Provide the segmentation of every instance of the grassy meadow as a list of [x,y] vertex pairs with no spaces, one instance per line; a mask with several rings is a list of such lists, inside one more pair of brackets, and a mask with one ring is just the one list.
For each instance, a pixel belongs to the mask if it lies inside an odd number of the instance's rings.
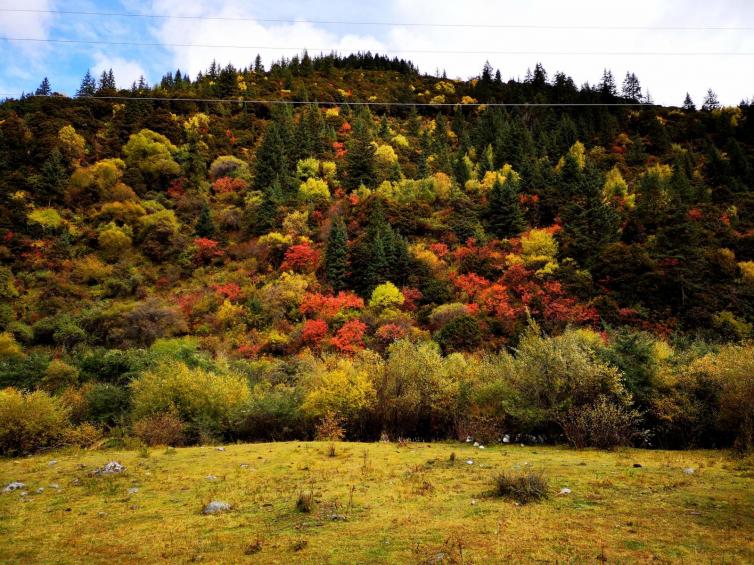
[[[0,560],[4,563],[124,563],[128,562],[279,563],[403,563],[582,562],[754,563],[754,460],[734,458],[721,451],[576,450],[554,447],[507,445],[478,449],[469,444],[447,443],[372,444],[292,442],[122,451],[68,451],[0,461],[0,487],[21,480],[25,489],[0,493]],[[489,495],[500,471],[542,471],[549,480],[550,498],[524,505]],[[91,473],[112,460],[125,465],[125,472],[100,477]],[[201,510],[212,500],[230,503],[231,511],[205,516]]]

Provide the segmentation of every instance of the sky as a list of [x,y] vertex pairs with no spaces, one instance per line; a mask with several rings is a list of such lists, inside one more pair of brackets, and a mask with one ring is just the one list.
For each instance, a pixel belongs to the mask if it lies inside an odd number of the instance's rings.
[[[570,75],[578,85],[598,82],[605,68],[611,69],[620,84],[627,71],[635,73],[657,104],[680,105],[687,91],[699,106],[708,88],[714,89],[723,104],[732,105],[754,97],[754,74],[750,72],[754,58],[754,3],[749,0],[635,0],[620,3],[601,0],[376,0],[365,2],[334,0],[214,0],[210,2],[194,0],[67,0],[0,0],[0,98],[34,91],[45,75],[55,91],[73,95],[88,68],[97,77],[103,69],[113,69],[118,87],[127,87],[142,74],[151,85],[168,71],[180,70],[194,76],[215,58],[221,65],[249,66],[258,52],[265,64],[307,48],[311,54],[336,50],[342,53],[370,50],[410,59],[425,73],[446,72],[450,78],[467,79],[478,75],[487,59],[505,78],[521,78],[540,61],[551,76],[558,70]],[[14,41],[7,38],[68,39],[107,42],[147,43],[151,45],[120,45]],[[173,17],[134,17],[1,11],[32,10],[120,13]],[[614,27],[661,27],[750,28],[690,30],[618,29]],[[236,50],[228,45],[254,46],[260,48]],[[745,53],[749,55],[709,55],[708,53]],[[540,28],[514,28],[531,24]],[[192,16],[221,19],[188,19]]]

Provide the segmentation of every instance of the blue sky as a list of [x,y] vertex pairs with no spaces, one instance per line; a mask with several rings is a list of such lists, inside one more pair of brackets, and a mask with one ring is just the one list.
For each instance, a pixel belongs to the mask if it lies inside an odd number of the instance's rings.
[[[754,56],[580,55],[552,54],[556,52],[647,52],[754,51],[754,33],[750,30],[675,31],[595,29],[510,29],[344,25],[247,21],[233,18],[364,21],[519,25],[656,26],[754,27],[754,3],[747,0],[708,2],[697,0],[634,0],[622,4],[600,0],[532,0],[525,2],[513,0],[389,0],[372,2],[265,0],[215,0],[210,3],[193,0],[109,1],[77,0],[0,0],[0,8],[138,13],[180,16],[224,17],[228,20],[162,19],[0,12],[0,37],[52,39],[56,38],[155,43],[155,46],[85,45],[0,41],[0,96],[33,91],[44,76],[48,76],[55,90],[72,95],[87,69],[98,75],[102,69],[113,68],[119,86],[128,86],[142,74],[153,84],[168,70],[179,68],[194,75],[215,57],[219,62],[247,66],[258,51],[222,48],[174,47],[169,44],[252,45],[283,48],[335,49],[345,52],[360,50],[385,51],[415,60],[423,71],[446,70],[451,77],[468,78],[477,74],[486,58],[507,77],[522,77],[539,60],[550,73],[563,69],[579,84],[598,81],[604,67],[611,68],[620,81],[628,70],[635,72],[657,102],[679,105],[688,90],[699,104],[707,88],[714,88],[723,102],[731,105],[754,96],[754,76],[749,72]],[[259,49],[265,63],[296,51],[289,49]],[[441,54],[420,51],[436,50],[481,52]],[[493,51],[524,51],[528,54],[494,54]]]

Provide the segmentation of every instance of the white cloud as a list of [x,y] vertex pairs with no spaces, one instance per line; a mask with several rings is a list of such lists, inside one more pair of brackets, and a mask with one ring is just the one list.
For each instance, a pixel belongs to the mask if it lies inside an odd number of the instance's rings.
[[102,72],[112,69],[115,77],[118,88],[129,88],[133,82],[138,82],[140,76],[148,76],[143,68],[138,62],[119,57],[115,57],[99,52],[94,55],[95,62],[92,68],[92,74],[96,79],[100,76]]
[[[0,19],[0,36],[10,37],[44,39],[49,38],[51,29],[55,18],[53,14],[37,12],[5,12]],[[12,41],[13,48],[25,57],[29,63],[36,64],[50,50],[49,46],[39,42],[30,42]],[[50,10],[55,8],[53,0],[40,0],[32,6],[21,4],[6,6],[12,9],[32,8],[38,10]]]
[[210,8],[204,2],[192,1],[157,0],[153,4],[154,13],[188,16],[208,16],[226,18],[231,20],[196,20],[168,19],[160,21],[153,30],[153,34],[164,44],[187,43],[209,45],[231,45],[258,46],[258,49],[237,49],[229,47],[208,48],[200,47],[167,47],[172,54],[174,67],[187,71],[193,76],[207,68],[212,59],[216,59],[221,66],[231,62],[238,67],[249,66],[258,52],[267,66],[283,56],[290,57],[305,48],[312,53],[333,49],[348,53],[360,50],[384,50],[384,45],[373,36],[353,34],[338,35],[310,23],[274,24],[265,25],[253,21],[241,20],[232,21],[232,18],[252,18],[257,15],[251,10],[248,2],[229,0],[214,3]]
[[[668,104],[680,104],[687,89],[699,104],[707,88],[714,87],[723,103],[733,104],[754,93],[751,75],[742,71],[751,66],[751,57],[604,55],[442,55],[405,53],[425,71],[434,72],[435,67],[446,68],[449,75],[466,77],[478,74],[486,57],[506,77],[523,77],[527,69],[540,60],[550,74],[560,70],[572,76],[577,84],[598,82],[604,67],[610,68],[620,84],[627,70],[635,72],[656,101]],[[744,1],[724,2],[634,0],[623,4],[598,0],[583,0],[577,3],[536,0],[525,2],[505,2],[490,0],[466,0],[461,11],[457,3],[428,0],[392,0],[391,20],[403,22],[455,23],[482,23],[494,25],[587,26],[744,26],[754,21],[754,3]],[[645,52],[754,51],[754,34],[744,31],[642,31],[601,29],[589,30],[395,27],[390,31],[388,43],[394,49],[434,49],[476,51],[579,52]]]

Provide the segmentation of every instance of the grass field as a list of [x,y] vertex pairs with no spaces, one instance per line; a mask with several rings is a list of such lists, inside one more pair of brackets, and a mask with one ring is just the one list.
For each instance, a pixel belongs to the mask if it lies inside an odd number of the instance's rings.
[[[167,450],[58,452],[41,456],[0,461],[0,488],[13,481],[25,482],[25,496],[19,491],[0,493],[0,560],[4,563],[54,562],[58,563],[193,562],[216,563],[404,563],[585,562],[754,563],[754,461],[712,451],[581,451],[551,447],[500,446],[482,450],[466,444],[335,444],[335,457],[328,454],[330,444],[294,442]],[[542,470],[550,480],[552,496],[545,501],[521,506],[512,501],[488,496],[497,472],[520,469]],[[114,459],[127,467],[123,474],[91,477],[92,470]],[[218,515],[202,515],[203,506],[213,500],[227,501],[233,509]],[[314,494],[310,513],[297,510],[297,500]],[[571,488],[571,494],[558,496],[562,487]]]

